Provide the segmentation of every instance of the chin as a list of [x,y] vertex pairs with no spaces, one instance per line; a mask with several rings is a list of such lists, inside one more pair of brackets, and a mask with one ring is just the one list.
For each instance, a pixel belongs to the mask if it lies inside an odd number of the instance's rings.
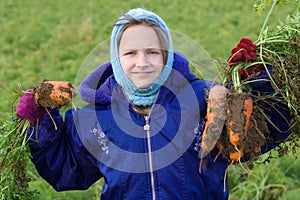
[[136,85],[137,88],[142,89],[148,88],[151,84],[140,84]]
[[140,86],[136,88],[143,89],[147,89],[145,88],[149,87],[149,85],[145,86]]

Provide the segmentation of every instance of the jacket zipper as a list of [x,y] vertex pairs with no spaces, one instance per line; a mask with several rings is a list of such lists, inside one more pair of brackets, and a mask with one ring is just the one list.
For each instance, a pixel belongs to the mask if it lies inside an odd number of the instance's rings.
[[149,115],[144,115],[145,121],[146,122],[144,128],[144,129],[146,133],[147,140],[148,154],[149,167],[150,175],[151,186],[152,194],[152,200],[156,200],[155,184],[154,179],[154,175],[152,155],[152,150],[150,136],[150,128],[149,119]]

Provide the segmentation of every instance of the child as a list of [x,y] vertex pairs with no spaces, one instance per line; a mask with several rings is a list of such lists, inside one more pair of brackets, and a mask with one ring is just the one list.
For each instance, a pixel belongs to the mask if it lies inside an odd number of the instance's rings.
[[[112,31],[111,42],[111,61],[104,64],[93,71],[82,83],[80,89],[81,98],[89,103],[86,107],[76,110],[68,109],[63,120],[58,108],[49,110],[57,126],[56,130],[49,115],[44,112],[28,94],[22,97],[17,109],[18,115],[30,120],[33,125],[38,117],[40,122],[37,130],[29,130],[31,138],[29,142],[32,155],[32,160],[41,176],[54,187],[57,191],[86,189],[101,178],[105,178],[101,196],[102,200],[131,199],[229,199],[227,183],[225,191],[223,180],[228,163],[222,156],[216,157],[218,150],[214,148],[202,161],[202,170],[199,174],[199,145],[203,127],[203,121],[206,111],[205,91],[211,86],[211,82],[199,79],[190,71],[187,59],[181,54],[173,51],[171,36],[165,23],[158,15],[146,10],[138,8],[129,11],[117,21]],[[275,116],[282,130],[288,129],[288,125],[279,116]],[[274,135],[279,134],[276,129],[269,126]],[[38,131],[38,140],[32,132]],[[270,87],[267,83],[263,86]]]

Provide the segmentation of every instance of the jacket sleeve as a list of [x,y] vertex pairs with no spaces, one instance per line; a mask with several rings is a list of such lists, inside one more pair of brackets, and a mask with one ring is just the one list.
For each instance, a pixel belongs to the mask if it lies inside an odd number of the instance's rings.
[[[267,119],[267,125],[269,130],[269,134],[266,140],[266,145],[262,148],[262,152],[265,152],[277,146],[287,138],[291,134],[290,127],[291,115],[287,103],[283,103],[281,95],[275,92],[273,88],[267,72],[263,70],[256,79],[262,81],[255,81],[251,83],[251,87],[254,95],[267,97],[262,100],[257,99],[257,103],[261,106],[259,106],[262,111]],[[270,73],[272,69],[271,66],[269,69]]]
[[71,110],[68,110],[64,122],[58,109],[51,109],[50,112],[52,117],[55,121],[57,127],[57,131],[48,113],[39,126],[37,130],[34,129],[27,131],[30,136],[29,144],[32,156],[32,160],[38,172],[48,183],[52,185],[54,189],[58,191],[69,190],[77,190],[86,189],[100,178],[103,177],[98,169],[96,160],[86,149],[83,145],[76,131],[74,124]]

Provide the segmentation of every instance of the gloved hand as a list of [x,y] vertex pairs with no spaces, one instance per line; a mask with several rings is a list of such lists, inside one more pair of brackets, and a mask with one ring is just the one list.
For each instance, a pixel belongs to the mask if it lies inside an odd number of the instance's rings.
[[256,64],[258,65],[254,65],[249,67],[245,69],[239,69],[238,72],[241,77],[242,80],[244,80],[248,78],[253,78],[253,75],[255,75],[260,72],[264,70],[266,68],[261,64]]
[[26,119],[29,121],[30,121],[31,125],[36,125],[37,119],[40,121],[42,120],[46,112],[45,108],[41,107],[42,106],[37,105],[36,101],[32,95],[33,91],[32,89],[28,89],[26,94],[22,96],[16,109],[16,112],[18,116]]
[[[232,49],[231,54],[227,61],[230,66],[234,66],[241,62],[249,63],[257,60],[256,52],[257,47],[250,39],[246,38],[242,38],[236,47]],[[256,64],[258,65],[253,65],[249,67],[240,69],[239,68],[238,72],[240,75],[242,80],[243,80],[249,77],[253,77],[253,75],[255,75],[265,69],[263,65],[261,64]]]

